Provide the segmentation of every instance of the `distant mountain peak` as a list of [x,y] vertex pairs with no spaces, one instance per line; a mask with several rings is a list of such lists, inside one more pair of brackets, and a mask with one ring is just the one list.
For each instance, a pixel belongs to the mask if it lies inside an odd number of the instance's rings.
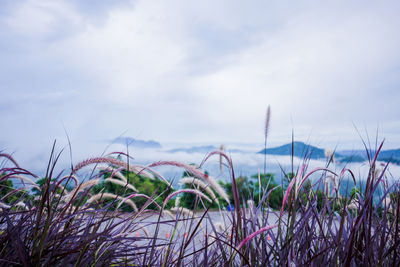
[[151,140],[147,140],[149,141],[143,140],[135,139],[131,137],[119,137],[117,138],[116,138],[112,141],[115,143],[126,145],[138,148],[162,148],[161,144],[158,142]]
[[181,152],[192,153],[208,153],[212,151],[217,150],[218,148],[212,145],[207,145],[203,146],[197,146],[186,148],[178,148],[169,150],[166,152],[173,153]]
[[258,152],[258,153],[262,154],[281,155],[291,155],[292,153],[292,144],[293,146],[293,151],[294,149],[293,155],[300,158],[305,157],[309,157],[313,159],[324,158],[325,156],[325,150],[311,145],[305,144],[304,142],[298,141],[294,141],[293,144],[291,143],[276,147],[264,149]]

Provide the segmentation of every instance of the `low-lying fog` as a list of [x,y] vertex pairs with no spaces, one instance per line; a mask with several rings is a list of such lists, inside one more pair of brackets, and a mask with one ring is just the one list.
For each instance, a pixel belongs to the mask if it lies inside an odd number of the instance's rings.
[[[164,143],[162,148],[141,148],[129,147],[129,153],[133,158],[130,164],[139,164],[143,165],[162,160],[172,160],[190,164],[191,162],[199,166],[207,154],[207,151],[189,153],[184,151],[170,152],[170,150],[180,148],[189,148],[201,145],[194,145],[170,144],[165,147]],[[227,154],[231,156],[234,166],[235,176],[245,176],[249,177],[260,172],[262,173],[264,168],[264,155],[256,153],[261,150],[263,146],[252,144],[247,145],[228,145],[226,149]],[[88,158],[100,156],[105,150],[105,154],[115,151],[127,152],[127,147],[119,144],[114,144],[108,147],[103,146],[100,150],[98,143],[97,146],[89,146],[86,150],[80,147],[72,147],[72,162],[74,165]],[[31,157],[17,153],[13,155],[23,168],[26,168],[41,177],[44,176],[50,152],[43,152],[40,157]],[[267,172],[274,173],[276,182],[280,182],[283,176],[282,170],[287,173],[292,171],[292,161],[290,156],[267,155]],[[222,172],[220,171],[219,156],[215,155],[206,162],[203,167],[212,177],[225,181],[229,181],[231,177],[227,167],[223,167]],[[331,164],[329,168],[339,174],[344,167],[351,169],[358,179],[363,180],[367,177],[369,165],[367,161],[362,163]],[[157,170],[175,184],[182,176],[184,170],[174,167],[158,167]],[[68,174],[71,166],[71,158],[69,149],[67,145],[63,151],[56,169],[57,173],[63,170]],[[390,180],[397,180],[400,176],[400,166],[393,164],[389,164],[387,175]],[[320,160],[311,160],[307,163],[309,172],[314,168],[326,166],[326,160],[322,159]],[[294,171],[303,164],[303,159],[295,157],[293,160]],[[85,179],[85,170],[80,173],[82,179]],[[380,166],[385,163],[379,163]],[[56,151],[60,151],[59,147]],[[211,148],[208,152],[212,152]]]

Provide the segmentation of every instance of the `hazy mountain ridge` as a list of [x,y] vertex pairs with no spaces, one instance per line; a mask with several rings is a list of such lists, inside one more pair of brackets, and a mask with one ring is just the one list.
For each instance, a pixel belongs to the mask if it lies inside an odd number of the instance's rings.
[[[314,146],[305,144],[304,142],[296,141],[293,144],[293,148],[294,152],[293,155],[301,158],[306,156],[311,158],[313,159],[317,159],[324,158],[325,156],[325,150]],[[292,143],[289,143],[284,145],[276,147],[264,149],[256,153],[262,154],[279,155],[291,155],[292,153]]]
[[[219,150],[219,148],[215,146],[211,145],[206,145],[208,146],[196,146],[185,148],[179,148],[167,150],[166,152],[172,153],[183,152],[191,154],[192,153],[202,153],[204,154],[209,153],[216,150]],[[249,153],[249,152],[244,150],[238,149],[229,149],[229,148],[224,151],[227,153]]]
[[[294,151],[293,156],[300,158],[308,157],[312,159],[325,159],[325,149],[299,141],[295,141],[293,144]],[[236,149],[236,148],[231,149],[227,148],[226,153],[254,153],[272,155],[288,156],[292,155],[292,143],[288,143],[283,145],[260,150],[253,152],[249,150]],[[132,147],[150,149],[159,149],[163,147],[159,142],[152,140],[141,140],[130,137],[118,137],[113,140],[114,143],[131,146]],[[343,162],[362,162],[368,160],[367,151],[362,149],[358,150],[339,150],[335,151],[335,160]],[[197,153],[206,154],[219,149],[219,147],[212,145],[196,145],[198,146],[179,147],[166,150],[164,151],[168,153],[175,153],[182,152],[190,154]],[[379,155],[378,160],[385,161],[390,161],[394,163],[400,163],[400,149],[390,149],[388,150],[382,150]],[[369,152],[373,157],[376,151],[372,150]]]
[[218,148],[212,145],[208,145],[206,146],[197,146],[185,148],[178,148],[167,150],[167,152],[172,153],[182,152],[191,153],[208,153],[218,149]]
[[[343,151],[338,151],[336,154],[336,158],[337,158],[344,162],[360,162],[368,160],[368,155],[366,150],[341,150]],[[393,163],[399,163],[400,161],[400,149],[391,149],[389,150],[384,150],[380,151],[378,158],[378,160],[387,162],[389,161]],[[367,151],[369,152],[370,157],[374,157],[376,151],[374,150]]]
[[[304,143],[299,141],[294,141],[294,156],[302,158],[307,155],[314,159],[320,159],[325,158],[325,149],[310,145]],[[340,150],[335,152],[335,158],[340,161],[345,162],[362,162],[368,160],[367,150]],[[279,155],[292,155],[292,142],[284,145],[276,147],[264,149],[256,153],[264,154]],[[385,161],[389,161],[395,163],[400,163],[400,149],[391,149],[389,150],[382,150],[378,156],[378,160]],[[372,157],[375,155],[376,151],[368,151]]]
[[118,137],[113,140],[113,143],[117,143],[119,144],[126,145],[138,148],[162,148],[161,144],[158,142],[151,140],[147,140],[149,141],[143,140],[135,139],[131,137]]

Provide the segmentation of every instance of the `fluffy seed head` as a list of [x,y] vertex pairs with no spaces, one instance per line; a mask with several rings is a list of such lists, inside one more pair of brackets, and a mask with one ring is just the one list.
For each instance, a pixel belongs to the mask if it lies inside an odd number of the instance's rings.
[[139,212],[138,211],[136,204],[130,199],[124,198],[120,196],[110,193],[100,193],[91,197],[86,203],[91,203],[98,200],[107,198],[110,199],[116,199],[120,200],[125,203],[132,207],[132,208],[135,212]]
[[265,128],[265,132],[264,130],[265,137],[267,137],[269,132],[270,125],[271,113],[270,105],[268,105],[266,113]]
[[138,192],[138,190],[131,184],[124,182],[120,180],[111,178],[107,178],[106,180],[105,178],[105,182],[109,182],[115,184],[120,185],[124,187],[125,187],[125,186],[133,191]]
[[189,216],[187,217],[192,217],[194,216],[194,212],[186,208],[182,207],[174,207],[170,209],[170,211],[175,212],[179,212],[183,214]]
[[212,202],[210,198],[209,198],[203,193],[198,190],[192,189],[182,189],[174,192],[167,196],[163,203],[163,206],[165,206],[170,199],[174,196],[181,193],[191,193],[196,195],[207,200],[207,201],[211,203]]
[[86,182],[77,187],[72,190],[66,195],[63,198],[63,199],[65,202],[69,202],[74,195],[76,196],[78,193],[86,189],[87,188],[98,184],[101,180],[100,178],[96,178],[98,179],[93,179]]
[[[213,202],[214,201],[218,204],[219,204],[218,200],[214,193],[209,186],[202,181],[193,177],[185,177],[178,181],[182,184],[197,185],[195,186],[199,187],[207,192],[206,193],[212,198]],[[177,206],[176,204],[175,206]]]

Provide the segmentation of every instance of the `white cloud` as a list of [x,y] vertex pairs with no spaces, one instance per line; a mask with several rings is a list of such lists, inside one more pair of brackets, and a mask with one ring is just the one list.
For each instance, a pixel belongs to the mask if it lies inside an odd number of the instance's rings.
[[[35,39],[37,40],[50,38],[53,36],[60,36],[60,34],[65,35],[72,27],[74,31],[78,30],[82,17],[78,16],[71,5],[69,5],[67,1],[54,1],[46,0],[42,1],[34,0],[28,0],[21,3],[17,3],[11,10],[12,14],[5,18],[5,22],[9,29],[22,37]],[[60,32],[59,33],[60,29],[64,31]]]
[[166,141],[262,142],[265,110],[269,103],[272,107],[271,142],[287,142],[293,126],[297,137],[333,145],[339,141],[349,144],[358,139],[351,122],[373,130],[379,122],[382,135],[397,139],[390,145],[398,147],[397,89],[399,83],[398,72],[400,39],[397,33],[400,22],[396,12],[397,3],[379,4],[371,2],[358,6],[346,2],[331,4],[312,2],[305,5],[264,2],[260,1],[250,5],[237,1],[191,3],[187,2],[137,1],[109,6],[102,1],[102,7],[95,19],[80,2],[26,0],[13,5],[0,15],[0,53],[1,109],[4,114],[0,121],[4,125],[12,125],[1,132],[0,137],[10,147],[30,147],[36,149],[55,137],[64,139],[63,122],[71,137],[80,145],[95,140],[109,140],[124,132],[136,138]]
[[[382,89],[388,92],[395,100],[398,93],[393,88],[393,84],[383,89],[380,83],[385,82],[397,84],[399,79],[392,77],[393,81],[387,81],[386,73],[396,70],[400,56],[397,52],[400,45],[400,39],[396,34],[400,21],[393,23],[390,9],[377,14],[374,10],[364,11],[360,14],[335,14],[329,17],[325,12],[311,17],[303,16],[295,17],[277,33],[267,36],[260,42],[244,49],[236,55],[230,55],[230,64],[211,74],[198,78],[196,84],[200,87],[205,87],[203,95],[221,104],[217,107],[235,115],[230,117],[231,122],[257,118],[252,125],[253,130],[263,114],[260,109],[270,102],[273,108],[273,123],[278,125],[278,131],[287,130],[288,117],[292,116],[297,125],[302,125],[322,131],[326,128],[332,130],[339,125],[347,124],[351,128],[351,122],[375,124],[379,121],[383,121],[382,114],[396,120],[394,102],[387,106],[389,99],[382,95]],[[377,107],[384,103],[387,111],[382,112],[382,107]],[[219,116],[216,120],[223,120]]]

